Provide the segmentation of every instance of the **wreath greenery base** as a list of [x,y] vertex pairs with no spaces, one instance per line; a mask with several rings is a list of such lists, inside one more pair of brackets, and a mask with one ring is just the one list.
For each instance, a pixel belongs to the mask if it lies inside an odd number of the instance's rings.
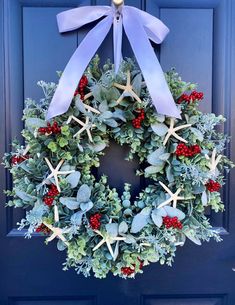
[[[46,236],[46,243],[56,239],[58,250],[67,252],[64,270],[73,267],[79,273],[89,276],[92,270],[96,277],[105,278],[109,272],[124,278],[134,278],[137,273],[142,273],[144,266],[154,262],[171,265],[178,245],[183,246],[187,238],[199,245],[212,237],[219,241],[220,237],[212,228],[204,210],[209,207],[216,212],[222,212],[224,208],[219,191],[225,181],[224,172],[228,172],[233,164],[223,153],[229,138],[215,129],[217,125],[225,122],[225,119],[212,113],[206,114],[199,111],[198,106],[203,98],[203,93],[197,92],[194,84],[184,82],[174,70],[166,73],[166,78],[176,103],[181,110],[182,120],[177,120],[156,113],[141,73],[131,59],[124,60],[117,76],[109,60],[101,69],[98,56],[96,56],[86,71],[74,95],[74,99],[67,113],[49,122],[45,121],[46,112],[56,88],[56,83],[38,82],[44,93],[44,98],[37,102],[27,98],[23,118],[26,127],[22,132],[26,145],[22,146],[17,140],[13,141],[13,151],[5,154],[3,163],[13,176],[13,189],[5,192],[11,197],[6,206],[27,209],[26,216],[19,224],[19,229],[27,228],[26,237],[30,237],[36,231]],[[108,185],[108,177],[102,176],[98,181],[91,170],[100,166],[100,156],[104,155],[111,139],[122,145],[129,145],[128,160],[132,160],[134,156],[138,156],[143,169],[135,171],[137,175],[150,179],[150,183],[135,199],[131,194],[131,184],[125,183],[122,194]]]

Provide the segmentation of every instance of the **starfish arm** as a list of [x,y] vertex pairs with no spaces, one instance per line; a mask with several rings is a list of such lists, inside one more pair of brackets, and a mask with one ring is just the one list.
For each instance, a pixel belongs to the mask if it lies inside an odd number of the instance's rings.
[[131,93],[134,98],[140,103],[142,103],[142,101],[136,93],[132,90]]
[[54,207],[54,220],[55,222],[59,222],[59,212],[58,207],[56,204]]
[[64,162],[63,158],[61,161],[60,159],[60,161],[56,167],[55,171],[58,172],[58,171]]
[[169,199],[160,204],[157,208],[158,209],[159,209],[169,204],[172,200],[172,198],[169,198]]
[[66,124],[68,124],[72,121],[73,117],[74,116],[69,116],[68,121],[67,119]]
[[94,93],[90,92],[89,93],[85,95],[83,100],[85,101],[86,100],[93,96],[93,94]]
[[173,208],[175,208],[177,207],[177,202],[178,198],[174,198],[176,199],[173,199],[173,206],[172,204]]
[[212,162],[215,162],[216,156],[216,149],[213,149],[212,155],[211,160],[212,158]]
[[123,100],[124,96],[124,93],[127,91],[124,91],[124,92],[119,98],[116,102],[118,104]]
[[47,242],[50,242],[55,239],[57,235],[55,234],[57,233],[53,233],[50,237],[47,238]]
[[76,137],[82,133],[86,130],[86,127],[83,127],[72,137]]
[[58,234],[58,238],[61,239],[65,244],[67,241],[63,234],[61,233],[62,234]]
[[96,251],[98,249],[106,242],[105,239],[101,240],[93,249],[93,251]]
[[75,117],[74,116],[74,120],[83,127],[86,125],[84,122],[79,119]]
[[216,160],[215,163],[216,168],[217,166],[221,160],[222,159],[222,155],[219,155]]
[[192,124],[184,124],[186,125],[181,125],[174,128],[174,131],[179,131],[179,130],[187,128],[192,126]]
[[92,141],[93,143],[93,140],[90,129],[87,129],[86,131],[89,139],[91,143]]
[[170,120],[170,129],[173,129],[174,127],[175,121],[172,117]]
[[30,149],[30,145],[28,144],[24,150],[23,152],[23,156],[27,155],[27,153],[28,153]]
[[163,144],[164,147],[167,143],[171,135],[169,132],[168,133],[165,138]]
[[179,196],[177,195],[181,193],[180,192],[183,190],[180,188],[176,191],[175,196]]
[[188,141],[178,135],[179,134],[173,133],[173,136],[180,141],[186,143],[188,143]]
[[54,169],[51,164],[49,160],[47,159],[49,158],[45,158],[45,160],[48,166],[52,173],[54,170]]
[[127,72],[127,86],[131,84],[131,74],[129,70]]
[[115,87],[121,90],[126,90],[126,86],[125,85],[117,84],[119,83],[114,83],[114,87]]
[[171,191],[165,184],[160,181],[159,180],[159,184],[164,188],[164,190],[172,196],[174,195]]
[[61,190],[59,185],[58,176],[56,175],[54,175],[55,183],[58,191],[60,194]]
[[110,243],[107,241],[106,242],[107,246],[110,253],[112,257],[113,259],[114,257],[114,253]]
[[97,114],[101,114],[99,113],[101,112],[96,109],[88,105],[84,104],[85,109],[90,110],[92,112],[96,113]]
[[72,173],[76,171],[74,170],[70,170],[72,171],[60,171],[56,173],[59,175],[67,175]]
[[123,241],[127,239],[124,237],[117,237],[113,239],[116,241]]
[[52,231],[53,230],[53,226],[45,222],[43,224]]

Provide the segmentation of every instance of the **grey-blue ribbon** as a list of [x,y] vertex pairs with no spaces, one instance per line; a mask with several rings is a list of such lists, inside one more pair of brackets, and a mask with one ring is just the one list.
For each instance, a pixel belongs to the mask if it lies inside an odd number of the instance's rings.
[[50,104],[47,115],[47,120],[67,112],[73,98],[74,93],[81,78],[90,61],[97,51],[113,25],[114,58],[115,70],[117,74],[122,58],[122,33],[124,29],[141,70],[154,105],[158,113],[172,117],[181,118],[179,110],[176,105],[168,86],[162,69],[149,40],[159,44],[164,40],[169,30],[159,19],[145,12],[133,7],[123,5],[117,8],[114,5],[110,6],[88,6],[72,9],[61,13],[56,16],[60,33],[75,30],[89,23],[104,17],[95,27],[91,29],[75,51],[64,70],[55,93]]

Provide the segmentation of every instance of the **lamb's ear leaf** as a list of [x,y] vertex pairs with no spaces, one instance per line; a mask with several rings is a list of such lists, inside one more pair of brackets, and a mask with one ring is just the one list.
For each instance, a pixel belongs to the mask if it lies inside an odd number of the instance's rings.
[[141,212],[134,216],[131,227],[131,233],[138,233],[140,231],[148,224],[150,216],[151,210],[151,208],[147,208],[149,207],[145,208],[144,208]]
[[117,237],[118,235],[118,224],[116,223],[110,223],[105,225],[106,229],[106,230],[109,235],[113,237]]
[[176,217],[180,220],[183,220],[185,217],[185,213],[184,213],[180,210],[179,209],[168,206],[165,206],[164,208],[166,212],[169,217]]
[[83,212],[87,212],[93,208],[94,204],[90,201],[86,202],[82,203],[81,202],[80,207]]
[[126,222],[124,221],[122,221],[119,225],[118,232],[119,230],[119,234],[123,234],[127,233],[128,229],[128,226]]
[[80,182],[81,173],[78,171],[76,171],[70,174],[66,177],[67,182],[70,183],[71,187],[72,188],[73,188],[77,187],[79,180]]
[[76,199],[77,198],[71,197],[62,197],[59,199],[61,203],[67,207],[67,208],[71,210],[75,210],[79,208],[80,204]]
[[80,226],[82,222],[82,218],[84,214],[84,212],[83,211],[79,211],[75,213],[71,216],[70,220],[72,225]]
[[189,239],[194,243],[200,246],[202,244],[199,238],[194,235],[190,229],[186,230],[186,229],[182,232],[185,234],[188,239]]
[[77,193],[77,201],[80,203],[85,203],[89,201],[90,199],[91,194],[91,190],[89,186],[85,184],[83,184],[79,189]]

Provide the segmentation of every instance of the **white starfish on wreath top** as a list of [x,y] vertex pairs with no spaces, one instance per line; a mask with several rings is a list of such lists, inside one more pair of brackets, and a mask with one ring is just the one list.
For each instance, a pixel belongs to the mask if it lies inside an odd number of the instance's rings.
[[[72,115],[68,118],[67,123],[68,124],[73,120],[77,122],[82,128],[72,137],[76,137],[80,135],[81,135],[85,130],[87,134],[90,141],[90,142],[94,142],[93,141],[91,130],[92,128],[96,127],[96,125],[91,123],[90,120],[89,116],[86,116],[85,122],[84,122]],[[88,112],[90,112],[89,110]]]
[[137,102],[142,103],[142,101],[139,97],[135,92],[131,83],[131,75],[130,71],[127,71],[127,80],[126,85],[118,84],[119,83],[114,83],[114,87],[119,88],[117,89],[123,90],[123,92],[119,98],[116,102],[118,105],[123,100],[125,96],[129,95],[134,98]]
[[75,170],[67,171],[60,171],[60,169],[64,162],[64,160],[60,160],[60,161],[56,167],[54,168],[51,163],[48,159],[49,158],[45,158],[45,160],[51,172],[51,174],[49,174],[47,178],[43,180],[42,184],[46,184],[51,178],[54,178],[56,187],[57,187],[58,192],[61,192],[61,188],[60,188],[58,176],[63,175],[67,175],[72,173],[76,171]]

